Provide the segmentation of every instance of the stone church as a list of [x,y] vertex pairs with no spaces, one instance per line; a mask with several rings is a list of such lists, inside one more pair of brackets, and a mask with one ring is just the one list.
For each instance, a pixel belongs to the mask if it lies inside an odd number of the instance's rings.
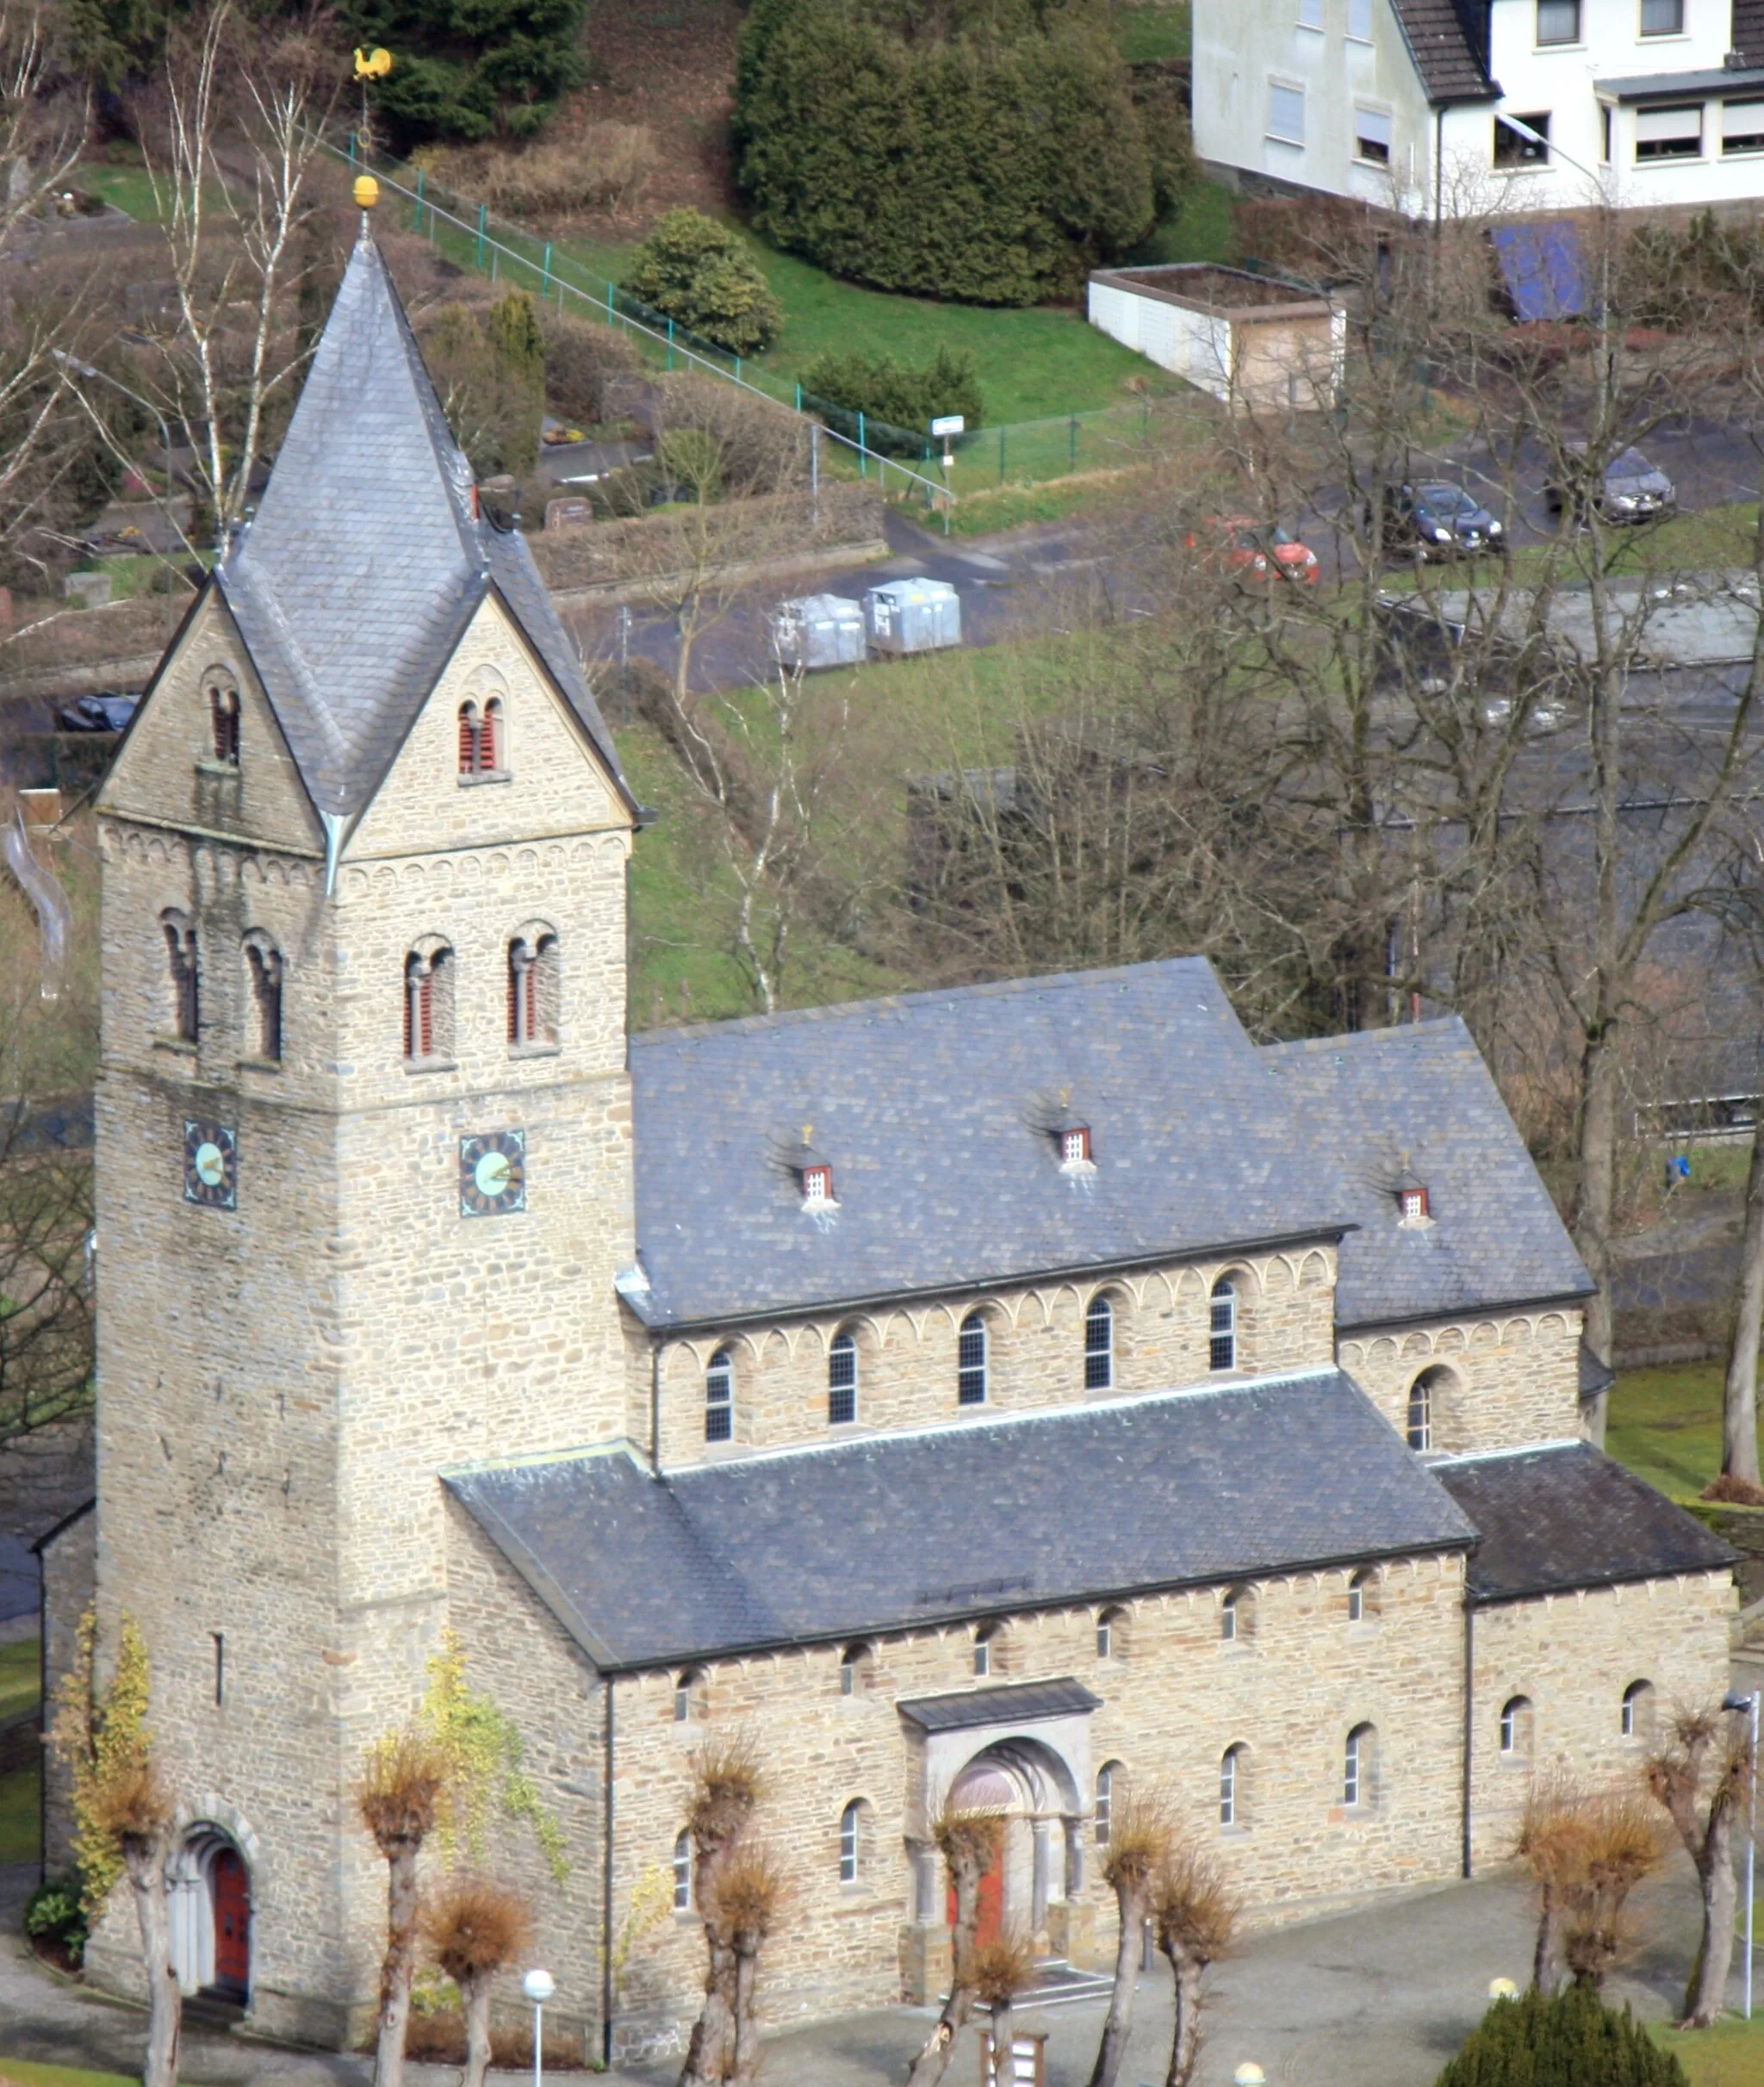
[[[188,1819],[174,1869],[179,1971],[270,2034],[334,2042],[363,2032],[376,1992],[386,1874],[353,1805],[363,1747],[412,1711],[447,1633],[525,1736],[528,1767],[568,1837],[568,1882],[532,1870],[540,1953],[590,2054],[666,2050],[694,2012],[703,1962],[682,1831],[693,1755],[707,1740],[750,1734],[769,1780],[757,1822],[792,1879],[792,1910],[763,1961],[764,2008],[774,2022],[937,1995],[949,1964],[947,1903],[927,1825],[951,1796],[1000,1812],[1003,1853],[983,1916],[1028,1931],[1049,1966],[1098,1964],[1114,1941],[1099,1861],[1126,1784],[1154,1781],[1220,1853],[1258,1920],[1289,1917],[1500,1862],[1531,1774],[1554,1763],[1604,1780],[1634,1769],[1661,1706],[1724,1690],[1731,1554],[1584,1439],[1586,1273],[1466,1032],[1451,1020],[1269,1048],[1250,1040],[1205,962],[1177,960],[635,1035],[627,1029],[627,864],[644,815],[524,543],[481,508],[378,251],[363,233],[263,500],[184,618],[102,790],[103,1057],[96,1111],[101,1305],[97,1500],[44,1543],[51,1664],[90,1587],[109,1640],[127,1612],[146,1636],[158,1746]],[[115,1907],[90,1949],[96,1980],[138,1983],[132,1910]]]

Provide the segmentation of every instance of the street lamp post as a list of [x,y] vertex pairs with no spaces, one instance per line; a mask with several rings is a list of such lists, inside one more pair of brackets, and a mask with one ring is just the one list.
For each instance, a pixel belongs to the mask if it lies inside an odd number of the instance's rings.
[[1749,1724],[1749,1748],[1748,1804],[1744,1989],[1744,2018],[1749,2022],[1752,2013],[1754,1976],[1754,1936],[1756,1843],[1755,1811],[1760,1726],[1760,1692],[1755,1690],[1748,1696],[1731,1693],[1723,1702],[1724,1710],[1748,1714]]
[[543,2087],[543,2013],[544,2004],[553,1997],[556,1989],[555,1980],[548,1971],[537,1967],[525,1973],[522,1988],[534,2007],[533,2053],[533,2087]]

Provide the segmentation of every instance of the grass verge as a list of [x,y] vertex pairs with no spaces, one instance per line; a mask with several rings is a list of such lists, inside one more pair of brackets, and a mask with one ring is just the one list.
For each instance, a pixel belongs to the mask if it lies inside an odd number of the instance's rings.
[[1648,2025],[1657,2043],[1679,2057],[1693,2087],[1764,2087],[1764,2015],[1757,2015],[1750,2023],[1730,2016],[1710,2029],[1681,2032],[1659,2022]]
[[1187,0],[1177,0],[1177,4],[1158,4],[1157,0],[1123,0],[1115,7],[1114,22],[1115,40],[1125,64],[1133,65],[1187,59],[1192,53],[1192,9]]
[[16,2083],[17,2087],[138,2087],[138,2078],[0,2057],[0,2087],[6,2083]]
[[1679,1499],[1694,1498],[1715,1476],[1720,1469],[1724,1371],[1719,1364],[1708,1363],[1623,1372],[1611,1396],[1606,1444],[1611,1454],[1657,1489]]
[[0,1722],[4,1722],[39,1702],[40,1690],[40,1659],[39,1638],[34,1637],[18,1643],[0,1645]]

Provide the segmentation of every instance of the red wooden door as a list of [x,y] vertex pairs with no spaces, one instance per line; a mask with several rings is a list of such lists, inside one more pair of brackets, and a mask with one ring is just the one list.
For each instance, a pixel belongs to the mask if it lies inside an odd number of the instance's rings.
[[[1003,1926],[1003,1823],[1000,1821],[995,1832],[995,1850],[992,1863],[979,1880],[975,1941],[978,1947],[998,1938]],[[947,1890],[947,1923],[953,1930],[957,1920],[956,1892],[952,1882]]]
[[239,1854],[229,1848],[222,1850],[215,1858],[211,1877],[215,1922],[215,1985],[245,1992],[249,1987],[251,1907],[246,1872]]

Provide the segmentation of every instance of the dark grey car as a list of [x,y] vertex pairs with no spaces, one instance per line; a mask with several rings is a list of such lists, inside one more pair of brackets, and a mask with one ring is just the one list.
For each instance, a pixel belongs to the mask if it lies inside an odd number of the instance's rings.
[[1572,505],[1577,522],[1586,521],[1589,506],[1596,509],[1599,519],[1609,525],[1639,523],[1671,512],[1676,506],[1676,489],[1672,481],[1634,447],[1626,448],[1607,463],[1600,479],[1593,484],[1585,465],[1585,444],[1569,444],[1564,457],[1569,485],[1551,482],[1545,489],[1548,504],[1557,516]]

